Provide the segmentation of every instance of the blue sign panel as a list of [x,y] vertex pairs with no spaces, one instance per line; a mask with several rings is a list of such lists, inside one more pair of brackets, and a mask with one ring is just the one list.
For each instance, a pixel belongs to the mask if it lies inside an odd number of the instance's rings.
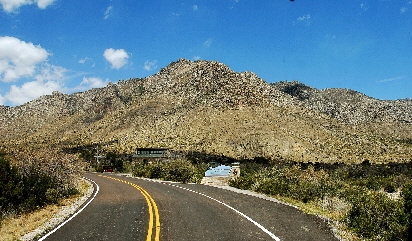
[[229,176],[230,171],[232,167],[230,166],[221,165],[213,168],[211,167],[205,172],[205,176]]

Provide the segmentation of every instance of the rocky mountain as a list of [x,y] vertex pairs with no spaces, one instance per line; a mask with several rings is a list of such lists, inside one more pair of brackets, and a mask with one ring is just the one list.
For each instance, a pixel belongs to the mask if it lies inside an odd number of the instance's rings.
[[412,99],[390,100],[379,100],[365,95],[356,91],[348,89],[340,89],[336,88],[319,90],[295,81],[290,82],[283,81],[271,84],[273,87],[298,99],[303,103],[305,107],[312,110],[319,111],[333,118],[357,128],[361,129],[365,129],[371,132],[376,132],[397,138],[400,140],[411,139],[411,135],[410,128],[412,124]]
[[281,91],[295,97],[304,103],[306,107],[326,114],[343,122],[351,124],[394,122],[412,124],[412,99],[407,99],[391,101],[374,99],[356,91],[348,89],[339,89],[335,88],[319,90],[295,81],[290,82],[282,81],[270,85]]
[[2,148],[11,148],[19,145],[41,147],[46,145],[58,148],[86,145],[98,145],[107,150],[114,150],[125,153],[132,153],[136,147],[167,147],[175,150],[200,152],[237,158],[251,158],[258,156],[317,162],[360,162],[367,159],[373,162],[410,161],[412,152],[411,100],[391,101],[379,101],[354,91],[334,89],[326,90],[318,90],[296,82],[283,82],[269,84],[251,72],[237,73],[224,64],[213,61],[190,61],[182,58],[160,70],[157,74],[145,78],[120,81],[116,84],[111,83],[106,87],[68,95],[57,92],[37,99],[18,107],[0,107],[0,113]]

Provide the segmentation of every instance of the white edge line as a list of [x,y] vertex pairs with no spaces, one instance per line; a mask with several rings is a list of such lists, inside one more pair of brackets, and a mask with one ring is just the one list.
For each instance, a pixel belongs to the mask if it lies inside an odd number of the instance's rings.
[[227,204],[214,198],[202,193],[183,187],[171,184],[165,184],[168,185],[180,188],[197,194],[204,196],[221,204],[225,206],[234,211],[248,220],[258,227],[263,231],[268,234],[271,238],[277,241],[281,241],[280,239],[264,227],[245,214],[241,212]]
[[59,229],[76,216],[86,208],[94,199],[98,193],[99,192],[99,188],[98,184],[93,181],[93,180],[86,178],[84,178],[92,182],[96,185],[96,190],[94,196],[90,199],[88,203],[86,204],[74,214],[69,218],[65,221],[59,225],[51,231],[39,239],[38,240],[38,241],[42,241],[46,239],[47,237],[55,232]]

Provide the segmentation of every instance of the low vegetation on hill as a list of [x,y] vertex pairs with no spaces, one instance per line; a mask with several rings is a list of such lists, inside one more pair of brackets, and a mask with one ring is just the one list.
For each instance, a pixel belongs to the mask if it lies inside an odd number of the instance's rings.
[[70,155],[50,149],[38,150],[21,149],[7,155],[0,156],[0,221],[4,218],[36,210],[46,205],[58,203],[62,199],[78,193],[77,186],[77,182],[84,165],[74,156]]

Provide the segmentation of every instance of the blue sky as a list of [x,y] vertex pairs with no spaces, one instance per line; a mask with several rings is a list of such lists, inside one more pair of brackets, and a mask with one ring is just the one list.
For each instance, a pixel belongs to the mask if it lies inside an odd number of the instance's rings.
[[221,61],[235,71],[252,71],[268,82],[297,80],[314,88],[346,88],[356,90],[374,98],[392,100],[412,97],[412,0],[321,0],[259,0],[194,0],[182,1],[148,0],[0,0],[0,104],[15,106],[56,90],[66,94],[104,86],[109,82],[116,82],[123,79],[148,77],[179,58]]

